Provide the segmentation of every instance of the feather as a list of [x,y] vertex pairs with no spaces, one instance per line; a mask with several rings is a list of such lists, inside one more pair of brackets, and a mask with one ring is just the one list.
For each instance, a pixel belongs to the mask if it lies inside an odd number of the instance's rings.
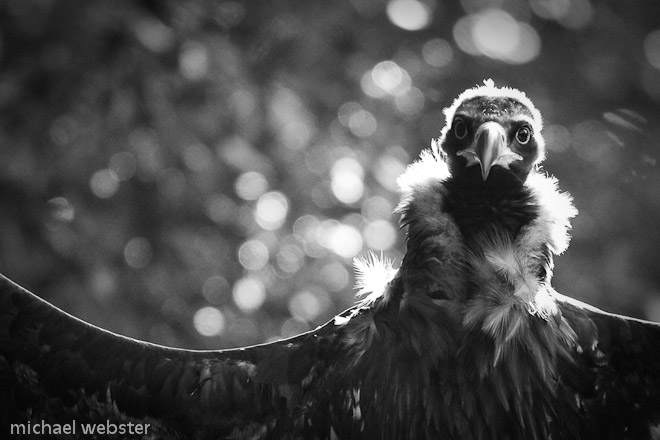
[[420,154],[420,158],[407,167],[405,171],[397,180],[398,187],[403,200],[412,195],[414,190],[427,185],[446,180],[450,176],[448,166],[444,154],[440,149],[436,140],[433,140],[430,149],[423,150]]
[[387,291],[387,286],[392,280],[397,272],[393,265],[393,261],[383,257],[382,252],[380,258],[371,251],[365,255],[356,257],[353,262],[356,276],[355,286],[358,298],[364,296],[360,303],[365,306],[372,304],[379,298],[383,297]]
[[549,245],[551,251],[555,254],[560,254],[565,251],[569,243],[570,219],[579,214],[573,203],[572,198],[569,194],[558,191],[556,178],[540,173],[533,173],[529,178],[527,185],[531,190],[537,200],[540,212],[534,225],[530,226],[534,231],[529,233],[526,242],[530,247],[545,244]]

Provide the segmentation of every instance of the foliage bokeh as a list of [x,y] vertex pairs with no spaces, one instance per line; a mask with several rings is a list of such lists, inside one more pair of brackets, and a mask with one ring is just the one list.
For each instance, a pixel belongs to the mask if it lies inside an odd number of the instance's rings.
[[352,257],[371,248],[399,262],[405,245],[392,210],[397,204],[396,177],[438,133],[444,123],[442,111],[459,92],[486,79],[525,90],[544,114],[549,151],[545,166],[574,197],[580,214],[574,223],[573,242],[567,253],[557,259],[554,283],[557,290],[615,312],[660,320],[660,172],[657,166],[660,144],[660,8],[658,1],[614,2],[519,0],[449,2],[437,0],[255,1],[221,1],[9,0],[0,5],[0,272],[73,314],[110,330],[158,343],[195,348],[217,348],[256,343],[314,328],[353,303]]

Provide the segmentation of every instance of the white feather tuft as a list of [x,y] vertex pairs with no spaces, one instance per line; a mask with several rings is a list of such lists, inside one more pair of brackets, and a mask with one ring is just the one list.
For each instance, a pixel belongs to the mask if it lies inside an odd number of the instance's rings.
[[538,229],[543,230],[545,235],[537,238],[548,243],[553,253],[560,254],[565,251],[568,246],[570,239],[568,232],[571,226],[570,219],[576,216],[579,213],[573,204],[572,197],[567,193],[558,191],[557,179],[551,176],[548,176],[543,173],[534,173],[530,175],[526,184],[532,191],[537,199],[541,212],[536,223],[544,222],[546,225],[538,225]]
[[531,315],[535,315],[547,321],[551,317],[557,315],[559,311],[558,307],[554,298],[550,292],[548,286],[541,286],[534,297],[533,301],[528,303],[528,311]]
[[432,142],[431,149],[426,149],[421,152],[419,159],[408,166],[405,171],[397,180],[398,187],[404,198],[411,193],[414,189],[432,182],[441,182],[447,179],[450,175],[448,167],[444,155],[440,149],[438,142],[435,138]]
[[362,304],[370,304],[385,294],[388,284],[395,276],[396,270],[393,266],[393,261],[387,258],[382,256],[382,252],[380,258],[371,251],[366,254],[355,258],[354,264],[356,280],[355,287],[357,290],[356,296],[363,297]]

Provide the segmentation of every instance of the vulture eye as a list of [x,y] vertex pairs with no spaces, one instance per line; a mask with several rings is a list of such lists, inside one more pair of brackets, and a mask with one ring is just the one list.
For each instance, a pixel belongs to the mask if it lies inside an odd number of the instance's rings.
[[463,120],[459,118],[456,118],[453,123],[454,131],[455,136],[460,140],[464,139],[467,136],[468,132],[467,126]]
[[530,128],[525,126],[518,129],[515,136],[516,140],[520,145],[524,145],[528,143],[530,141],[532,133]]

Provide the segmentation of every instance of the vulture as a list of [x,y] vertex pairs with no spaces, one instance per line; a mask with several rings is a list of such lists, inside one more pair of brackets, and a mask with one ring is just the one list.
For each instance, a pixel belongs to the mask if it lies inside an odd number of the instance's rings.
[[463,92],[444,112],[446,123],[439,137],[399,179],[401,201],[396,210],[406,237],[406,252],[399,266],[370,254],[356,260],[357,304],[315,330],[271,343],[235,349],[204,351],[171,348],[116,335],[69,315],[7,279],[0,278],[0,419],[3,438],[37,438],[45,432],[53,438],[112,438],[213,439],[451,439],[471,440],[650,439],[660,436],[660,325],[609,313],[556,292],[551,285],[554,257],[568,248],[570,221],[577,213],[569,194],[559,191],[557,181],[539,167],[545,155],[541,115],[524,92],[487,82]]

